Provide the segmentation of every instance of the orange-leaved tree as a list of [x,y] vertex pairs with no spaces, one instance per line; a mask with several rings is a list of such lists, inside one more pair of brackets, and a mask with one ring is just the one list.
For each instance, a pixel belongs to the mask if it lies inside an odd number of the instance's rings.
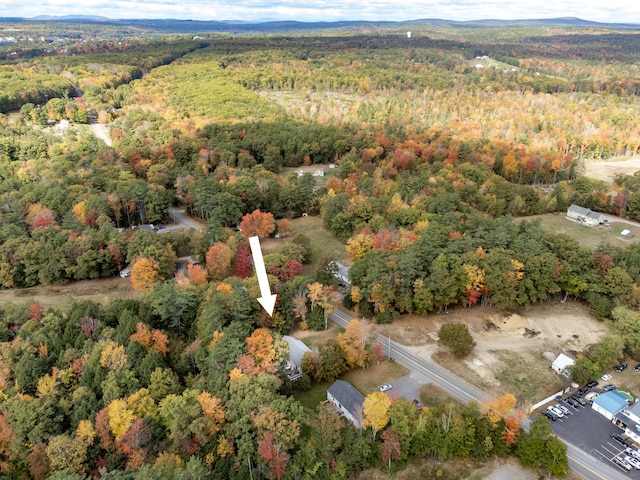
[[228,245],[222,242],[215,242],[208,250],[206,254],[206,262],[207,270],[211,278],[215,280],[221,280],[227,277],[234,257],[234,252]]
[[364,367],[368,364],[371,357],[368,347],[373,332],[373,328],[372,324],[363,319],[352,319],[347,326],[344,333],[338,333],[337,340],[345,355],[345,359],[350,368],[360,367]]
[[240,230],[243,235],[247,237],[257,236],[261,238],[266,237],[272,233],[275,229],[275,221],[273,215],[268,212],[262,212],[259,210],[255,210],[254,212],[243,215],[240,225]]

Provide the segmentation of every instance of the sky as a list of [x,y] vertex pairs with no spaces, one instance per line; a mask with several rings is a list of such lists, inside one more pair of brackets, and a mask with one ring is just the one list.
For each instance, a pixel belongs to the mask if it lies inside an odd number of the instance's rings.
[[640,2],[633,0],[412,0],[36,0],[30,1],[0,0],[0,17],[33,17],[39,15],[98,15],[114,19],[149,18],[162,18],[204,20],[238,20],[251,21],[274,20],[323,21],[362,20],[376,21],[383,20],[399,21],[426,18],[436,18],[453,20],[557,18],[570,16],[592,21],[626,23],[640,23]]

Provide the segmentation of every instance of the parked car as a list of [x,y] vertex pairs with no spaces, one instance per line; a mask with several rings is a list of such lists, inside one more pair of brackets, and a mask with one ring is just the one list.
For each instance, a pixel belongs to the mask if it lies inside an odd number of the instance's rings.
[[559,418],[558,416],[549,410],[548,409],[544,409],[541,413],[549,418],[550,420],[555,421]]
[[614,386],[616,385],[610,384],[603,386],[602,389],[604,392],[608,392],[613,390],[617,387]]
[[632,470],[633,468],[630,463],[626,462],[623,458],[619,456],[615,456],[614,458],[613,456],[612,462],[616,463],[618,465],[628,471]]
[[611,379],[612,377],[612,375],[608,374],[604,374],[601,378],[603,381],[607,381]]
[[635,468],[639,470],[640,470],[640,459],[639,461],[636,457],[629,455],[630,456],[625,456],[624,459],[626,462],[630,464]]
[[131,273],[130,268],[127,267],[119,272],[119,275],[123,278],[125,278],[129,277]]
[[616,366],[615,368],[616,372],[621,372],[625,370],[628,366],[627,362],[623,362]]
[[625,449],[625,453],[626,453],[640,460],[640,452],[638,449],[631,447],[629,447]]
[[597,386],[598,386],[598,382],[594,380],[589,382],[586,385],[587,388],[593,388]]
[[418,399],[414,399],[413,402],[416,406],[418,410],[422,410],[423,408],[423,404]]
[[563,405],[558,403],[553,407],[555,408],[561,411],[562,411],[563,414],[567,415],[571,412],[570,411],[567,407]]
[[564,417],[564,413],[559,409],[553,406],[549,406],[548,409],[549,411],[553,413],[560,418]]
[[573,397],[581,406],[585,406],[586,405],[586,401],[580,396],[575,396]]
[[639,372],[640,372],[640,364],[638,364],[634,367],[634,371]]
[[568,397],[569,398],[565,399],[565,402],[572,406],[572,407],[577,408],[581,406],[579,402],[573,397]]
[[610,435],[612,439],[620,443],[626,447],[629,447],[633,445],[633,442],[619,433],[614,433]]
[[381,386],[377,389],[381,392],[385,392],[392,389],[392,385],[388,384],[385,384]]

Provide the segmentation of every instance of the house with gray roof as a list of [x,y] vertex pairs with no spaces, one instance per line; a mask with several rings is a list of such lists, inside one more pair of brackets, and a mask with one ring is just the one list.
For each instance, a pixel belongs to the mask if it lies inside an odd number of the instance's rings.
[[307,345],[302,341],[290,336],[285,335],[281,338],[286,341],[289,346],[289,358],[285,364],[285,369],[287,372],[288,378],[292,381],[298,380],[302,375],[302,362],[304,354],[311,351]]
[[590,227],[604,224],[608,222],[605,216],[601,213],[593,211],[587,208],[572,204],[568,209],[566,215],[568,219]]
[[327,391],[327,399],[332,406],[353,425],[358,429],[362,428],[364,396],[348,382],[343,380],[336,380]]

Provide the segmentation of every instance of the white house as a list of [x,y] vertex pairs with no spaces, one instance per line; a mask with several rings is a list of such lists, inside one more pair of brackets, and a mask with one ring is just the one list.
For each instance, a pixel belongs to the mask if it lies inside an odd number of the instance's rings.
[[289,344],[289,358],[285,365],[285,369],[287,372],[288,378],[292,381],[296,381],[301,377],[303,372],[302,367],[302,360],[305,353],[311,351],[307,345],[302,341],[290,336],[285,336],[281,337]]
[[364,396],[352,386],[349,382],[341,380],[336,380],[327,391],[327,399],[333,407],[353,425],[357,428],[362,428]]
[[590,227],[595,226],[601,224],[607,223],[607,220],[605,216],[599,212],[595,212],[587,208],[572,204],[568,209],[566,215],[568,219],[576,222]]
[[573,359],[564,354],[560,353],[552,363],[551,368],[557,373],[565,376],[570,378],[570,374],[567,368],[571,366],[575,363]]

